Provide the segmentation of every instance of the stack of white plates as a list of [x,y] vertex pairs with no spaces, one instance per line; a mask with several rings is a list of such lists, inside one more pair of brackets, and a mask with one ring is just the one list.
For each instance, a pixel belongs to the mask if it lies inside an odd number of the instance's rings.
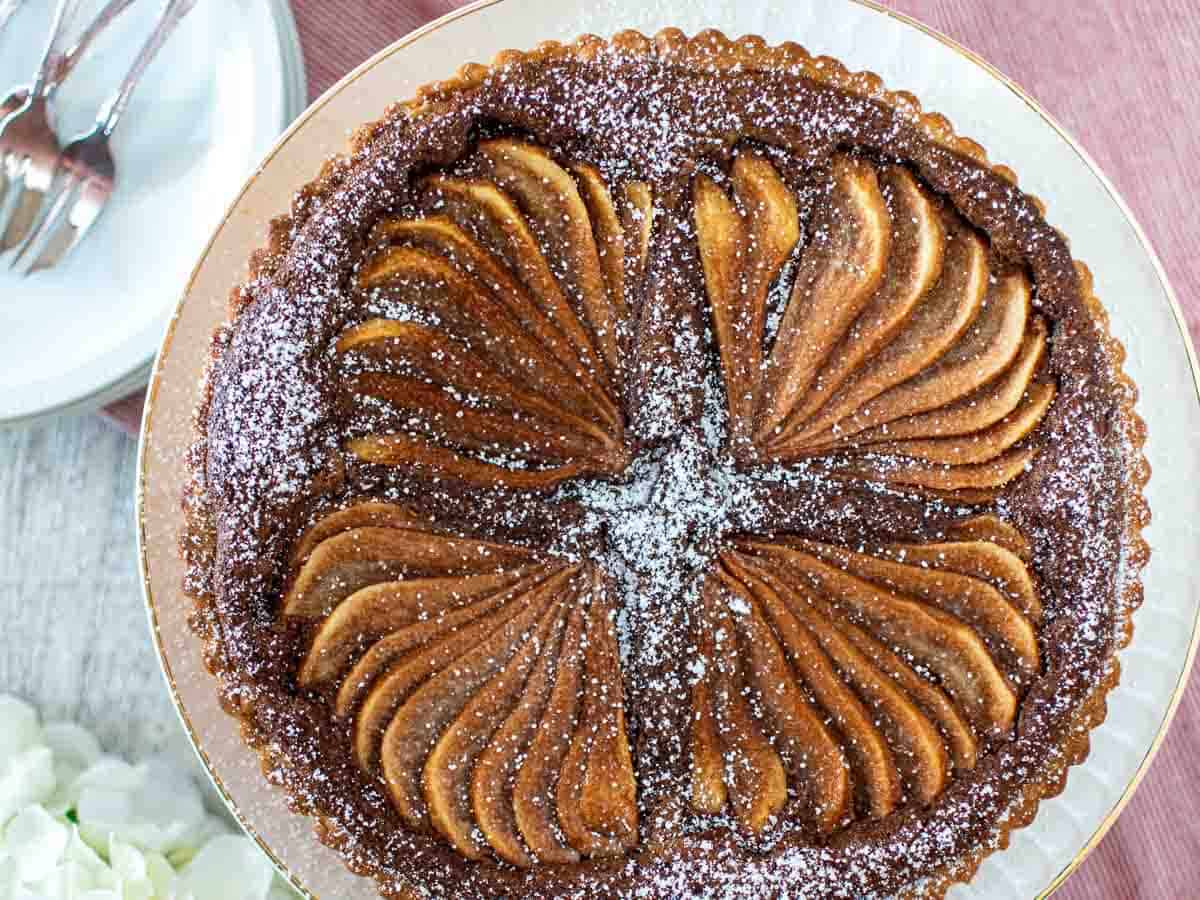
[[[287,0],[223,0],[198,4],[147,72],[113,141],[120,176],[113,203],[84,243],[59,268],[23,278],[9,270],[9,256],[0,256],[0,425],[21,424],[64,412],[96,408],[144,384],[168,318],[206,242],[241,186],[287,124],[305,107],[306,95],[300,46]],[[58,129],[65,140],[89,125],[104,97],[116,86],[151,28],[159,3],[136,3],[102,35],[56,97]],[[27,81],[39,58],[53,3],[27,3],[0,37],[0,93]],[[80,20],[97,10],[100,0],[82,4]]]

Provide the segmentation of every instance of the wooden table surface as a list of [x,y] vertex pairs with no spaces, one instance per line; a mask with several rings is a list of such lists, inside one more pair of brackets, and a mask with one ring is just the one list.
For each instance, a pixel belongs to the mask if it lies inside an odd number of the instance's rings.
[[150,643],[137,569],[133,509],[136,440],[96,417],[74,417],[23,430],[0,430],[0,622],[0,691],[14,693],[39,705],[48,716],[78,719],[95,731],[106,748],[131,754],[178,746],[182,736]]

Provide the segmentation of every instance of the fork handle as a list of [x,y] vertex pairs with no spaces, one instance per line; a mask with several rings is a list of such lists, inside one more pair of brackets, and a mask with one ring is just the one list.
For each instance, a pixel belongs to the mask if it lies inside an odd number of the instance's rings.
[[68,22],[72,19],[79,0],[58,0],[53,16],[49,36],[31,88],[29,96],[35,98],[42,94],[47,84],[52,78],[57,67],[59,55],[57,51],[60,40]]
[[124,113],[134,90],[150,64],[176,27],[193,8],[197,0],[168,0],[154,29],[143,45],[120,87],[102,107],[98,117],[99,130],[106,136],[111,135]]
[[55,55],[54,66],[43,88],[43,93],[47,95],[53,92],[68,76],[96,38],[102,32],[132,4],[133,0],[110,0],[73,44],[63,52]]

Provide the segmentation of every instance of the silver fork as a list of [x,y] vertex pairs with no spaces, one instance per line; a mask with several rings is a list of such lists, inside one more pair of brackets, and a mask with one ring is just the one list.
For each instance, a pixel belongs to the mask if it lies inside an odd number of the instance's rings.
[[110,148],[110,138],[127,108],[130,98],[149,65],[175,28],[192,9],[197,0],[167,0],[154,30],[143,46],[120,87],[101,108],[95,127],[71,142],[60,155],[54,179],[54,193],[47,212],[42,216],[14,259],[11,266],[27,275],[55,265],[84,238],[107,204],[115,187],[116,169]]
[[33,82],[20,106],[0,120],[0,226],[4,227],[0,239],[0,252],[17,245],[29,230],[52,180],[59,153],[59,142],[50,124],[49,98],[45,96],[44,89],[54,70],[57,47],[78,0],[58,0],[52,21],[51,31]]
[[[42,89],[42,94],[49,100],[65,80],[99,34],[132,4],[135,0],[110,0],[72,46],[61,54],[55,53],[51,70]],[[29,88],[23,86],[13,90],[7,97],[0,101],[0,121],[23,105],[29,97]],[[0,29],[3,29],[3,8],[0,6]],[[22,0],[7,0],[19,5]]]

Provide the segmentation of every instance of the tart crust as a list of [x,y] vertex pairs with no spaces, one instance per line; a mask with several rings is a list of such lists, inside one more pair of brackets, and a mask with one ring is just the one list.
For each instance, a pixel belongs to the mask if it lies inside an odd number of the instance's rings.
[[[570,44],[546,42],[527,52],[503,51],[489,65],[465,64],[453,78],[420,88],[412,100],[392,106],[379,121],[363,126],[352,136],[349,155],[328,160],[318,177],[295,197],[290,214],[272,221],[267,245],[251,257],[248,280],[229,297],[229,323],[214,335],[210,380],[244,315],[258,297],[287,281],[289,258],[296,237],[326,201],[346,184],[356,165],[376,151],[389,127],[397,120],[436,117],[452,107],[457,98],[510,69],[570,59],[598,60],[608,53],[656,59],[704,71],[781,71],[884,105],[931,142],[967,158],[1016,186],[1016,175],[1008,167],[990,162],[980,144],[956,134],[947,118],[924,110],[912,94],[887,90],[877,74],[851,71],[831,57],[814,57],[796,43],[771,46],[755,35],[731,41],[718,31],[704,31],[690,38],[673,28],[650,37],[628,30],[605,40],[586,34]],[[1146,428],[1134,408],[1138,390],[1122,369],[1126,351],[1109,332],[1108,315],[1093,291],[1093,276],[1084,264],[1074,260],[1081,303],[1097,329],[1119,411],[1117,422],[1126,482],[1113,606],[1117,613],[1118,635],[1107,656],[1104,676],[1073,712],[1052,762],[1017,789],[1006,814],[977,846],[916,883],[903,886],[900,896],[940,897],[953,883],[969,881],[986,855],[1007,847],[1011,831],[1031,823],[1041,800],[1062,792],[1070,767],[1086,759],[1090,747],[1089,732],[1106,718],[1106,695],[1119,682],[1120,668],[1116,653],[1132,640],[1132,615],[1144,598],[1139,573],[1149,559],[1149,548],[1141,534],[1151,515],[1142,493],[1151,472],[1143,454]],[[195,599],[192,628],[204,642],[206,667],[220,680],[223,709],[241,721],[242,739],[260,755],[264,777],[287,790],[291,807],[314,818],[317,838],[342,854],[352,872],[376,879],[384,897],[424,897],[420,884],[409,885],[375,855],[362,852],[355,834],[317,793],[309,791],[315,768],[312,761],[299,760],[271,734],[261,728],[254,714],[255,693],[228,654],[219,607],[216,561],[220,513],[208,491],[209,423],[214,399],[209,381],[196,416],[197,440],[188,459],[194,477],[183,494],[187,524],[180,548],[188,564],[187,591]],[[1044,216],[1045,207],[1039,199],[1026,195]]]

